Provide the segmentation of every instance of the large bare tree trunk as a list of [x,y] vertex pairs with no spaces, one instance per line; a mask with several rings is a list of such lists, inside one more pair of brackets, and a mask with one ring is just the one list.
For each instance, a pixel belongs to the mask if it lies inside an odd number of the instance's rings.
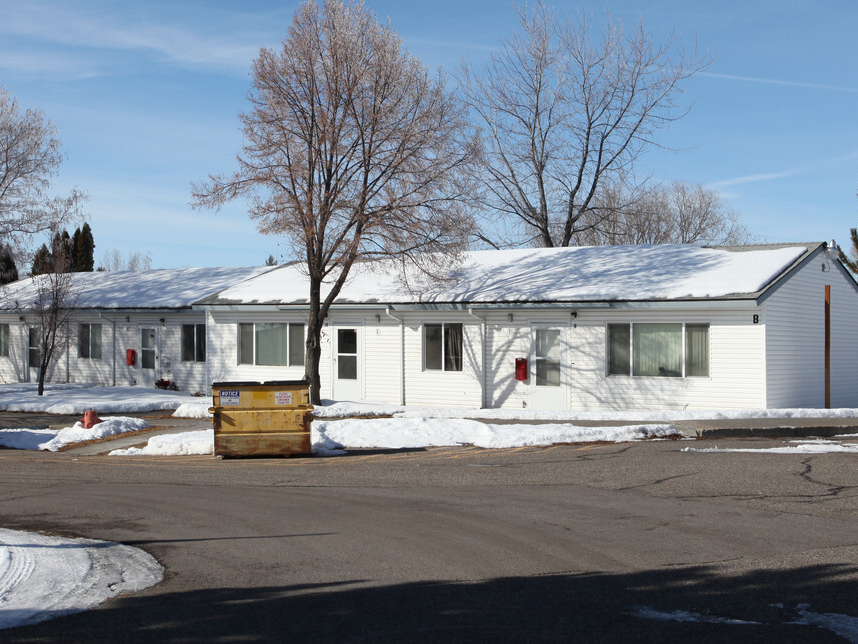
[[381,26],[360,2],[348,5],[340,0],[328,0],[322,4],[309,1],[300,6],[280,51],[263,49],[254,63],[250,110],[241,116],[245,139],[237,171],[229,176],[211,176],[206,184],[194,186],[194,206],[219,207],[238,196],[251,196],[251,217],[264,233],[281,236],[292,244],[292,254],[305,263],[310,287],[305,368],[314,404],[320,403],[320,343],[323,324],[353,265],[362,258],[406,256],[429,271],[442,255],[449,264],[466,245],[474,223],[466,205],[473,194],[469,169],[479,151],[474,139],[467,135],[466,109],[447,91],[443,76],[432,76],[421,63],[402,50],[401,41],[389,26]]

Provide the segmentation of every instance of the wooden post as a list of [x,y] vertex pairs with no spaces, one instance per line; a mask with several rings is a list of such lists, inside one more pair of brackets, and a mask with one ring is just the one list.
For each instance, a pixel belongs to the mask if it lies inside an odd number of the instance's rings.
[[831,298],[830,285],[825,285],[824,325],[825,335],[824,352],[825,350],[824,360],[825,380],[824,384],[825,390],[825,409],[831,409],[831,327]]

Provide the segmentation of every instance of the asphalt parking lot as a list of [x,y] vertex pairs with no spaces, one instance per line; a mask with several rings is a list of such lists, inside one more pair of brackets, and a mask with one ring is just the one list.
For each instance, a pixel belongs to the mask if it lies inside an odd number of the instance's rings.
[[211,457],[116,457],[0,450],[0,515],[4,527],[123,542],[149,551],[166,567],[165,581],[146,591],[106,602],[92,611],[2,633],[5,642],[86,641],[564,641],[849,641],[807,616],[830,614],[858,620],[853,591],[858,587],[858,473],[853,454],[706,453],[682,451],[688,447],[770,447],[787,443],[769,438],[722,438],[715,440],[565,445],[499,450],[460,447],[394,451],[358,450],[344,456],[222,460]]

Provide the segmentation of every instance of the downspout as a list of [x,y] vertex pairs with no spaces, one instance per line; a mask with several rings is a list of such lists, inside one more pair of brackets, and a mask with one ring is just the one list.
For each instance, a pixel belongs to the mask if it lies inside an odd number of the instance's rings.
[[391,312],[390,306],[385,309],[385,314],[389,317],[399,322],[400,326],[400,383],[400,403],[402,406],[406,406],[406,382],[405,359],[405,330],[404,319],[394,316]]
[[70,356],[72,344],[71,326],[71,322],[67,320],[66,325],[67,326],[66,337],[69,339],[66,343],[66,367],[65,382],[68,383],[70,382]]
[[487,397],[487,371],[486,367],[487,355],[486,349],[487,327],[487,322],[485,317],[478,316],[473,312],[473,308],[468,307],[467,314],[481,321],[480,333],[481,331],[481,339],[480,343],[481,351],[481,373],[480,377],[481,397],[481,408],[488,408]]

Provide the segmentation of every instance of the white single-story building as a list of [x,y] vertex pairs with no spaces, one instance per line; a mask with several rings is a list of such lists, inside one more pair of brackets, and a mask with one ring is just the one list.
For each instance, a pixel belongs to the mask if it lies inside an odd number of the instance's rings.
[[[441,280],[421,284],[412,275],[406,287],[392,263],[368,262],[357,265],[325,322],[321,362],[322,398],[414,405],[575,410],[831,407],[858,407],[858,284],[826,243],[710,247],[687,245],[584,247],[471,252]],[[212,381],[270,381],[303,377],[308,285],[300,264],[284,265],[198,301],[193,308],[206,314],[208,379]]]
[[[412,405],[573,410],[858,407],[858,284],[826,243],[711,247],[688,245],[586,247],[472,252],[440,279],[428,280],[410,274],[405,281],[391,262],[365,262],[357,265],[326,319],[322,341],[321,377],[323,398]],[[183,391],[208,393],[212,382],[293,380],[303,377],[309,287],[301,263],[277,267],[184,269],[72,275],[76,305],[67,330],[72,339],[48,375],[48,381],[151,386],[158,380],[171,380]],[[0,381],[36,381],[33,329],[38,322],[29,305],[35,298],[37,280],[27,279],[0,288]]]
[[[69,274],[67,300],[74,307],[63,331],[63,338],[46,378],[47,382],[71,382],[155,387],[156,380],[170,381],[183,391],[210,393],[210,383],[206,369],[206,339],[205,314],[190,307],[196,301],[266,271],[271,267],[195,268],[115,272],[85,272]],[[38,327],[40,319],[35,306],[40,290],[45,290],[45,275],[0,286],[0,382],[37,382],[39,359]]]

